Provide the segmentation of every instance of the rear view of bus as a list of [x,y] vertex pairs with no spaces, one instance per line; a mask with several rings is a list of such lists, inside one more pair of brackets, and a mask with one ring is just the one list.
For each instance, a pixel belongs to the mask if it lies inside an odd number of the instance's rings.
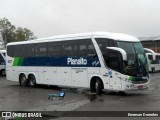
[[6,61],[5,63],[6,58],[5,53],[6,55],[6,50],[0,50],[0,74],[1,76],[5,76],[6,74],[6,69],[5,71],[6,67]]

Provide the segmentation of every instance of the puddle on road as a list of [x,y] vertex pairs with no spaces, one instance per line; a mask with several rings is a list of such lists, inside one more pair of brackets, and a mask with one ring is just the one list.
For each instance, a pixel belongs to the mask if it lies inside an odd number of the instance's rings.
[[[29,109],[26,110],[33,111],[71,111],[80,107],[95,100],[101,96],[95,93],[91,94],[89,90],[81,89],[68,89],[64,88],[61,90],[64,90],[66,95],[63,99],[58,98],[48,99],[48,105],[45,104],[44,106],[42,105],[43,106],[39,106]],[[79,99],[80,98],[82,99]]]

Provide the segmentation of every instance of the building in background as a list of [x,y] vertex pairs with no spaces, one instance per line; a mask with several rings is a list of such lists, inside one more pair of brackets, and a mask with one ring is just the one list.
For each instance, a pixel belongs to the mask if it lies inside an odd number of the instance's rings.
[[156,36],[158,37],[139,37],[140,40],[144,48],[148,48],[151,49],[157,53],[160,53],[160,36]]

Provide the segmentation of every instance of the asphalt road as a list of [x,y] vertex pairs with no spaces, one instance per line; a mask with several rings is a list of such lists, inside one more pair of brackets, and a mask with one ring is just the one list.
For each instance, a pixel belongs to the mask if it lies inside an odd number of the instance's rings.
[[[101,96],[91,95],[89,90],[83,89],[78,89],[59,88],[52,86],[39,86],[35,88],[26,87],[22,87],[17,83],[9,81],[7,81],[5,77],[0,77],[0,111],[160,111],[160,73],[155,73],[151,74],[151,84],[149,89],[145,91],[139,91],[129,92],[125,94],[117,94],[119,93],[105,91]],[[48,94],[51,93],[57,93],[62,89],[65,91],[65,95],[64,99],[48,99]],[[133,119],[133,120],[142,119],[141,117],[135,118],[127,118],[119,117],[118,119],[120,120]],[[76,119],[73,117],[69,118],[60,117],[55,117],[51,119],[68,119],[68,120],[72,119]],[[158,118],[154,117],[150,118],[143,117],[144,120],[148,119],[149,120],[160,119],[160,114]],[[81,118],[75,118],[77,119],[85,119],[83,120],[91,119],[93,120],[98,118],[85,117]],[[110,117],[106,119],[113,120],[117,118]],[[99,120],[103,119],[107,118],[100,117]]]

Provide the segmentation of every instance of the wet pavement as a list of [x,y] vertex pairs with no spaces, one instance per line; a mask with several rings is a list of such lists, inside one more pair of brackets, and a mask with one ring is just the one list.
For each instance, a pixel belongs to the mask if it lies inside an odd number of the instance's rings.
[[[22,87],[17,83],[9,81],[7,81],[5,77],[0,77],[0,111],[160,111],[160,73],[152,73],[151,76],[151,84],[149,89],[144,91],[140,91],[128,92],[125,94],[121,94],[113,92],[107,91],[104,92],[101,96],[93,94],[90,94],[90,91],[86,89],[77,89],[60,88],[53,86],[39,86],[35,88],[26,87]],[[57,93],[62,89],[65,91],[65,97],[62,99],[52,98],[54,99],[48,99],[48,94],[51,93]],[[85,117],[81,118],[76,118],[77,120],[80,119],[85,119],[83,120],[90,119],[98,119],[96,118],[92,118]],[[70,120],[71,119],[75,119],[74,117],[68,118],[60,117],[62,118],[55,118],[58,119],[66,119]],[[120,120],[124,120],[129,119],[121,117],[117,118]],[[148,120],[160,119],[160,117],[158,118],[147,118]],[[107,119],[111,120],[113,120],[116,118],[110,117],[112,118],[108,118]],[[100,116],[99,120],[107,118],[105,118],[101,117]],[[135,120],[138,118],[132,118],[131,119]],[[140,117],[137,119],[141,119]]]
[[[14,82],[8,81],[7,81],[4,76],[3,78],[0,78],[0,111],[44,111],[70,111],[80,107],[81,106],[85,104],[90,102],[89,96],[90,92],[87,90],[78,89],[78,90],[75,89],[61,88],[56,87],[52,86],[39,86],[35,88],[26,87],[22,87],[18,85],[20,84]],[[62,89],[65,91],[65,95],[64,99],[60,99],[54,98],[48,99],[48,94],[51,93],[60,93],[58,92]]]

